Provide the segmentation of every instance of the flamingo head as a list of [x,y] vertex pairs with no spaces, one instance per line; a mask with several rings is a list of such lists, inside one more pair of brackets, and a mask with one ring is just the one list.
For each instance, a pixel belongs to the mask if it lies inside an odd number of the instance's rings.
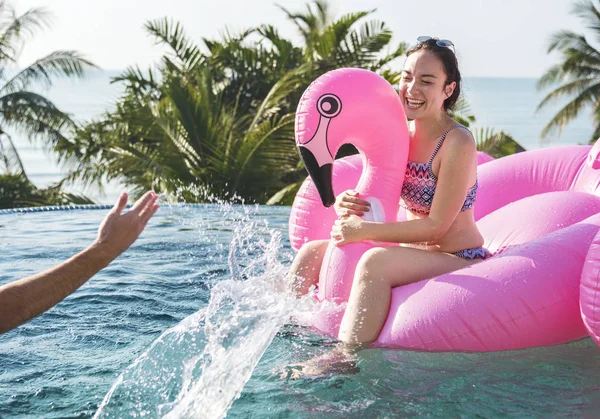
[[335,195],[332,185],[333,164],[338,150],[343,144],[351,143],[364,155],[375,156],[379,154],[393,155],[396,146],[392,140],[396,134],[406,130],[406,117],[397,93],[387,81],[375,73],[363,69],[345,68],[329,72],[316,79],[305,91],[297,108],[295,128],[296,142],[302,160],[319,193],[324,206],[329,207],[335,203]]

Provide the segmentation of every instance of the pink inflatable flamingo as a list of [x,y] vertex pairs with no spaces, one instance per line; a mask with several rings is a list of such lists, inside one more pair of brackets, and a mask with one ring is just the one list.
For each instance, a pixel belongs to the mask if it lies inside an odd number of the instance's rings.
[[[600,142],[593,147],[585,146],[560,147],[526,152],[486,163],[479,168],[480,187],[475,215],[487,247],[497,255],[481,263],[438,277],[394,289],[388,318],[374,346],[440,351],[484,351],[507,350],[564,343],[590,335],[600,343]],[[375,75],[363,70],[341,69],[324,75],[308,88],[299,104],[296,123],[297,142],[310,174],[326,206],[333,204],[334,194],[331,186],[333,157],[338,147],[345,142],[353,143],[361,153],[364,168],[357,189],[371,201],[376,219],[395,220],[406,159],[408,139],[401,104],[391,86]],[[335,309],[323,315],[315,325],[327,334],[336,335],[344,307],[341,303],[347,300],[356,263],[369,244],[362,243],[338,247],[330,245],[321,272],[318,298],[338,303]],[[306,225],[322,217],[323,211],[311,206],[317,198],[308,186],[298,194],[293,207],[291,224]],[[355,186],[333,177],[333,186],[337,193]]]
[[[355,189],[371,203],[373,219],[379,221],[394,221],[397,216],[401,185],[408,156],[408,131],[404,111],[397,94],[385,79],[374,73],[365,70],[343,69],[326,73],[311,84],[300,100],[296,117],[296,140],[303,161],[321,196],[323,205],[328,207],[334,204],[335,198],[332,187],[332,173],[334,158],[339,148],[345,143],[351,143],[359,150],[364,160],[362,174]],[[319,295],[321,299],[337,302],[347,301],[356,264],[363,253],[374,245],[362,242],[340,247],[330,244],[320,273]],[[370,106],[374,102],[381,105],[377,107]]]

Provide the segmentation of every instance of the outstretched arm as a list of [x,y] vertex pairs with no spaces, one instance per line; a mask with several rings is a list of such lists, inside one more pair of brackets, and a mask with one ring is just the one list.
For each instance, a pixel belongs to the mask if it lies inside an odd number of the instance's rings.
[[152,216],[158,210],[157,195],[153,192],[147,192],[127,213],[121,214],[127,203],[127,194],[122,193],[115,205],[105,218],[100,226],[96,240],[90,246],[59,265],[38,274],[11,282],[0,287],[0,334],[14,328],[51,308],[72,293],[99,271],[109,264],[132,244],[139,236]]

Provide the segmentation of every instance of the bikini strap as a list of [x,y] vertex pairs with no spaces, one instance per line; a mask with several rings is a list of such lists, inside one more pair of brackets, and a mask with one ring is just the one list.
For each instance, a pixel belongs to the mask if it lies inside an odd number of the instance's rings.
[[451,127],[442,134],[441,138],[436,147],[428,163],[429,163],[430,167],[435,157],[443,144],[444,141],[448,133],[452,130],[456,128],[463,128],[468,130],[465,126],[460,124],[457,124]]

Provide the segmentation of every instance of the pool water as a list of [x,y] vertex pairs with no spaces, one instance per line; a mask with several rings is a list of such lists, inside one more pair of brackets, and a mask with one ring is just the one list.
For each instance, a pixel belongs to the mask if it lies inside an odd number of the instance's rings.
[[[196,207],[163,206],[132,248],[55,308],[17,329],[0,336],[0,417],[33,418],[110,417],[303,418],[325,415],[332,418],[451,417],[497,417],[600,416],[600,349],[589,339],[553,347],[494,353],[434,353],[388,350],[369,350],[359,353],[358,372],[293,381],[278,378],[284,367],[330,350],[333,342],[302,325],[314,315],[315,305],[310,301],[292,299],[286,292],[285,273],[294,257],[287,238],[289,208],[215,204]],[[0,284],[56,265],[92,242],[106,210],[78,210],[37,213],[0,215]]]

